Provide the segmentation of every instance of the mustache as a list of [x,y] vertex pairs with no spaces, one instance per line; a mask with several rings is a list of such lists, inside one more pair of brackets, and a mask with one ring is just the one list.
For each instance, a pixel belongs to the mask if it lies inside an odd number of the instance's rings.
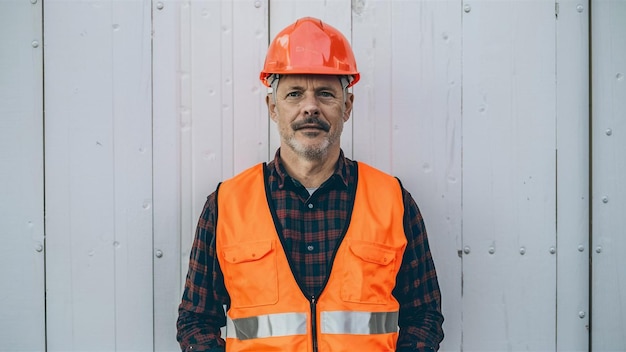
[[310,127],[314,125],[318,128],[323,130],[327,133],[330,129],[330,125],[326,122],[321,120],[319,117],[315,116],[311,116],[302,120],[293,122],[291,126],[293,130],[297,130],[302,128],[305,127]]

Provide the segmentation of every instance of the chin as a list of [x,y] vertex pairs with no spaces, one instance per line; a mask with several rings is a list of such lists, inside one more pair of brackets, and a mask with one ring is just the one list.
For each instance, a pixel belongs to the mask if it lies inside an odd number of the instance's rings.
[[319,160],[324,158],[327,156],[329,148],[327,142],[322,145],[302,145],[302,144],[292,147],[295,152],[302,157],[308,160]]
[[283,140],[284,144],[290,148],[293,152],[302,157],[308,160],[317,160],[325,158],[330,150],[333,144],[328,138],[318,139],[317,141],[313,141],[309,138],[297,138],[293,136],[291,138],[287,138]]

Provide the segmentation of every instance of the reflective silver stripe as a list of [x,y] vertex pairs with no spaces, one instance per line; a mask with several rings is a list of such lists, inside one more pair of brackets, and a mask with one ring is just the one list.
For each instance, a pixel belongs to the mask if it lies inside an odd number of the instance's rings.
[[249,317],[247,318],[231,319],[227,315],[227,326],[226,337],[244,340],[259,338],[299,335],[306,335],[307,331],[307,313],[279,313],[273,314]]
[[364,334],[362,335],[392,333],[398,331],[398,312],[366,312],[344,311],[331,311],[329,312],[321,312],[321,332],[327,334]]

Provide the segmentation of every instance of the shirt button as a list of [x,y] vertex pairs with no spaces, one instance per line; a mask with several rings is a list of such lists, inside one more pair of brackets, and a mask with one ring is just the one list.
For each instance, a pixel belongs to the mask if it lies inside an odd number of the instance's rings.
[[306,247],[309,252],[310,252],[314,251],[315,247],[313,245],[309,245]]
[[311,203],[309,203],[308,206],[309,209],[311,209],[315,206]]

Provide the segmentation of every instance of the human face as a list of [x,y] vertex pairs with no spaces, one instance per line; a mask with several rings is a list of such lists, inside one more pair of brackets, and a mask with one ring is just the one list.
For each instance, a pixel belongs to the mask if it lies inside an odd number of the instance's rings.
[[340,81],[337,76],[319,75],[285,75],[281,77],[273,97],[269,95],[266,99],[271,119],[277,123],[279,133],[281,137],[281,152],[292,152],[297,156],[311,161],[324,159],[330,152],[338,153],[340,148],[340,138],[344,124],[349,118],[352,107],[353,95],[343,90]]

